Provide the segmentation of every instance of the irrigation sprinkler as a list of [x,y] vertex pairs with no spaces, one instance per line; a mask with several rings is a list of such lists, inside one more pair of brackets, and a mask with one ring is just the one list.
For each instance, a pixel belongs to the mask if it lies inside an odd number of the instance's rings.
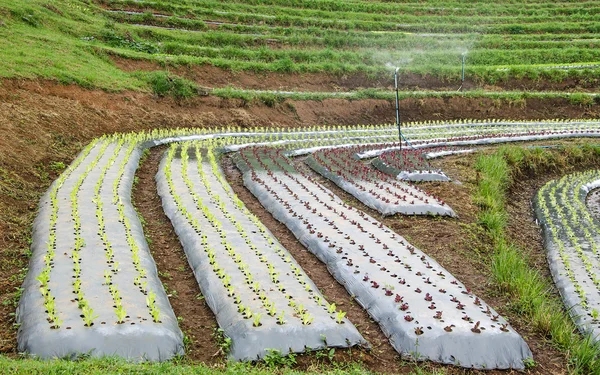
[[462,91],[464,85],[465,75],[465,66],[466,52],[463,52],[461,56],[462,63],[461,72],[461,85],[457,91]]
[[395,88],[396,110],[396,123],[398,127],[399,138],[400,150],[401,152],[402,146],[402,142],[401,125],[399,111],[399,102],[398,75],[399,67],[396,67],[394,75],[395,84]]

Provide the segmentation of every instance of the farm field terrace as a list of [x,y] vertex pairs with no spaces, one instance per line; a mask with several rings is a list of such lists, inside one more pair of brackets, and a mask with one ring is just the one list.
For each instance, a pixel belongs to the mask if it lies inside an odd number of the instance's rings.
[[[0,75],[4,77],[39,77],[108,90],[134,89],[168,95],[174,90],[177,97],[188,97],[218,89],[216,95],[234,95],[231,90],[291,91],[308,93],[358,91],[369,98],[390,87],[393,68],[400,67],[400,86],[406,89],[432,91],[421,95],[438,95],[437,90],[459,95],[462,54],[466,56],[466,79],[463,89],[490,91],[592,92],[597,82],[600,63],[597,34],[600,27],[596,2],[523,3],[501,2],[491,5],[485,2],[461,3],[418,2],[399,4],[385,2],[301,1],[255,1],[251,2],[201,1],[57,0],[50,5],[39,0],[0,3],[2,47],[6,54]],[[45,48],[48,43],[57,47],[52,51]],[[474,95],[485,94],[474,90]]]
[[[235,359],[263,359],[269,364],[279,343],[275,332],[297,323],[308,341],[305,345],[285,344],[277,350],[280,360],[297,361],[286,354],[324,347],[362,346],[360,358],[371,355],[369,338],[361,338],[347,312],[338,308],[351,302],[329,302],[298,265],[271,233],[245,206],[228,184],[218,162],[220,153],[234,153],[233,159],[251,193],[315,255],[379,325],[395,350],[405,359],[419,359],[477,368],[531,368],[536,371],[529,347],[498,312],[436,262],[365,212],[357,200],[357,211],[335,196],[356,195],[356,191],[330,185],[331,191],[316,181],[304,164],[305,155],[324,150],[347,149],[355,151],[335,156],[362,165],[361,157],[395,151],[395,129],[386,126],[309,128],[286,131],[275,129],[200,131],[194,130],[164,131],[103,137],[89,144],[54,184],[41,204],[33,235],[33,256],[18,310],[20,348],[44,357],[73,355],[81,350],[79,343],[64,340],[74,330],[83,330],[94,356],[115,354],[133,359],[141,356],[127,349],[97,341],[96,334],[142,340],[151,348],[160,344],[159,357],[153,357],[149,349],[139,348],[148,359],[166,359],[183,351],[183,339],[164,295],[177,296],[175,289],[156,287],[156,267],[145,260],[153,239],[140,237],[141,227],[127,195],[142,149],[176,141],[166,154],[157,170],[158,194],[181,242],[206,302],[215,315],[224,335],[219,351]],[[431,173],[434,169],[425,159],[446,154],[458,159],[465,154],[451,147],[525,141],[564,142],[569,139],[599,136],[598,122],[591,120],[573,121],[502,121],[413,124],[405,130],[412,143],[395,157],[398,170]],[[464,349],[481,340],[492,340],[480,348],[500,345],[501,349],[461,352],[461,347],[442,345],[439,352],[434,342],[448,336],[464,341]],[[418,195],[398,185],[393,199],[407,201],[405,193],[425,204],[444,201],[429,194],[425,182]],[[531,161],[539,152],[504,149],[493,155],[521,155],[516,162]],[[150,317],[144,320],[129,299],[143,294]],[[61,295],[65,289],[73,292],[73,308],[82,310],[80,325]],[[96,216],[81,216],[77,207],[88,199],[96,205]],[[150,338],[164,328],[175,339],[174,346],[163,340],[154,344]],[[567,341],[593,352],[593,343],[574,337]],[[92,253],[107,259],[95,260],[88,246],[99,240],[105,250]],[[113,209],[118,218],[116,228],[106,227],[105,220]],[[72,267],[74,281],[60,280],[71,272],[52,273],[57,268]],[[58,256],[68,240],[75,244],[70,255]],[[356,226],[365,238],[348,235],[346,225]],[[375,183],[360,173],[353,186]],[[295,211],[286,199],[299,200],[304,209]],[[55,225],[65,220],[66,211],[74,235],[68,234],[69,227]],[[477,155],[479,165],[486,157],[469,148],[469,156]],[[395,258],[396,265],[383,266],[385,256]],[[92,287],[107,290],[86,298]],[[569,320],[561,314],[558,318],[569,332]],[[193,332],[187,331],[186,342],[193,347]],[[409,164],[402,164],[409,152],[416,152]],[[97,303],[103,294],[115,303]],[[595,156],[595,148],[585,146],[586,155]],[[413,212],[436,216],[435,209]],[[289,265],[291,280],[280,273]],[[137,292],[125,290],[131,279]],[[253,339],[254,345],[243,344],[242,337]],[[594,359],[578,364],[589,369]],[[315,232],[312,225],[333,230]],[[482,231],[492,228],[482,218]],[[432,189],[451,184],[437,181]],[[543,335],[557,335],[553,326]],[[262,236],[268,245],[256,247]],[[188,315],[177,318],[178,324],[187,321]],[[557,336],[554,345],[566,345]],[[335,349],[325,356],[333,361]],[[425,156],[419,148],[432,148]],[[170,272],[162,272],[163,278],[171,279]],[[251,348],[260,350],[253,355],[246,352]],[[320,158],[322,168],[331,164]],[[493,247],[499,233],[492,233]],[[253,269],[269,269],[261,275]],[[220,193],[212,192],[220,186],[225,190]],[[516,324],[525,313],[516,314]],[[280,297],[270,292],[279,289]],[[121,235],[126,246],[119,245]],[[381,245],[382,253],[373,249]],[[457,219],[436,219],[443,222]]]
[[[598,94],[600,2],[489,2],[289,0],[55,0],[0,1],[0,254],[0,373],[275,373],[552,374],[600,374],[598,333],[600,321],[598,241],[600,102]],[[398,143],[398,129],[389,123],[394,108],[393,71],[398,67],[404,142]],[[461,81],[461,59],[465,60],[465,81]]]

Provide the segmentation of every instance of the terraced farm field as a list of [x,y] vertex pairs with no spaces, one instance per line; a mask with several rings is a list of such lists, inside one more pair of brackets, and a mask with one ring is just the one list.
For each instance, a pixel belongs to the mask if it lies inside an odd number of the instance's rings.
[[[231,359],[246,361],[272,358],[273,353],[283,357],[320,348],[371,347],[342,309],[328,301],[301,266],[231,189],[218,160],[230,152],[242,176],[243,184],[278,221],[285,225],[307,250],[314,254],[376,323],[402,358],[432,361],[475,369],[525,369],[534,359],[528,345],[501,315],[430,257],[370,215],[345,203],[308,171],[308,166],[371,208],[385,214],[396,213],[436,217],[457,215],[446,202],[402,181],[406,175],[433,174],[426,162],[414,163],[422,154],[419,149],[434,148],[430,155],[460,155],[474,150],[440,149],[449,145],[467,146],[527,140],[550,140],[600,136],[599,122],[591,120],[565,122],[532,122],[438,123],[408,126],[406,133],[415,141],[400,152],[393,127],[338,127],[322,129],[232,131],[200,132],[189,129],[102,137],[90,143],[56,181],[42,200],[33,235],[32,259],[17,312],[19,350],[43,358],[70,357],[88,353],[93,356],[115,355],[134,360],[166,360],[184,352],[183,337],[162,287],[157,282],[157,272],[130,198],[133,176],[144,149],[172,142],[159,167],[155,180],[164,211],[174,227],[207,305],[212,309],[227,344],[223,349]],[[591,319],[575,320],[584,334],[597,322],[596,303],[583,287],[577,296],[590,303],[575,302],[590,311]],[[364,164],[363,159],[387,155],[401,173],[386,173]],[[595,263],[580,254],[590,275],[594,275]],[[562,292],[568,307],[573,306],[569,292]],[[597,184],[594,174],[583,181]],[[400,207],[400,211],[386,211],[388,207]],[[577,277],[570,280],[577,287]]]
[[[161,58],[211,64],[226,68],[285,72],[365,73],[381,76],[388,72],[390,67],[400,66],[404,71],[421,74],[428,74],[441,79],[456,79],[460,71],[460,58],[463,53],[468,56],[468,72],[472,79],[491,83],[506,77],[544,78],[554,81],[583,75],[594,77],[600,61],[596,46],[600,20],[594,11],[595,3],[562,2],[549,4],[507,2],[503,4],[447,2],[405,3],[322,1],[259,1],[247,2],[213,1],[209,2],[179,1],[171,2],[149,1],[107,0],[100,3],[115,21],[131,25],[129,30],[140,38],[141,47],[138,56],[153,59]],[[119,50],[125,56],[131,56],[125,50]]]
[[0,268],[0,373],[103,373],[396,374],[600,374],[599,223],[600,108],[598,94],[600,2],[499,1],[495,2],[288,0],[33,0],[0,2]]
[[[99,0],[84,2],[62,0],[50,6],[36,8],[37,0],[7,8],[7,23],[18,30],[18,35],[64,46],[63,66],[73,68],[66,71],[55,65],[40,69],[42,75],[103,88],[152,86],[156,92],[165,94],[168,89],[157,74],[147,74],[148,70],[176,73],[207,89],[218,89],[215,93],[222,96],[261,96],[259,91],[231,93],[231,88],[301,95],[335,92],[353,96],[349,91],[371,88],[376,90],[362,92],[361,96],[376,97],[391,85],[390,75],[397,66],[401,71],[401,87],[417,90],[452,91],[477,88],[487,90],[493,85],[508,91],[554,91],[566,89],[573,92],[592,92],[597,83],[600,60],[597,35],[600,30],[599,4],[593,1],[579,2],[451,2],[430,1],[397,3],[325,0],[311,1],[270,0],[266,1],[193,1]],[[3,47],[15,49],[2,72],[4,76],[32,76],[31,68],[20,64],[22,58],[43,47],[36,43],[27,51],[10,39],[3,41]],[[93,75],[75,62],[83,56],[98,69]],[[464,55],[466,64],[465,82],[461,83],[461,62]],[[194,93],[179,86],[180,95],[187,96]],[[72,44],[85,52],[74,52]],[[246,72],[237,78],[235,72]],[[267,73],[267,81],[259,78]]]

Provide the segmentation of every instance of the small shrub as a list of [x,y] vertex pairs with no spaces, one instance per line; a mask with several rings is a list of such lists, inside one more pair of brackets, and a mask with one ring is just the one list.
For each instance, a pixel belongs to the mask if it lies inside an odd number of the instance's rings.
[[160,96],[160,97],[171,96],[177,99],[183,99],[190,98],[198,94],[198,90],[196,84],[193,82],[169,73],[164,71],[157,71],[155,72],[144,73],[145,77],[151,88],[154,94]]

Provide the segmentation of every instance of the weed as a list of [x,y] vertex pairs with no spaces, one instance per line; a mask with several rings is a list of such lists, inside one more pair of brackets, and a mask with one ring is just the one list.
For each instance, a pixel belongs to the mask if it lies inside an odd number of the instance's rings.
[[66,166],[63,162],[57,161],[53,161],[55,162],[50,162],[49,166],[50,170],[54,171],[55,172],[62,172],[66,167]]
[[326,358],[331,362],[333,361],[335,353],[335,348],[330,348],[332,349],[326,350],[327,349],[317,351],[316,350],[315,355],[317,359]]
[[281,351],[274,349],[267,349],[267,355],[265,355],[263,359],[265,363],[269,368],[292,367],[297,363],[296,358],[296,354],[290,352],[288,355],[282,355]]
[[213,337],[216,341],[220,349],[225,355],[229,353],[232,343],[232,339],[224,335],[224,330],[220,328],[216,328],[214,332],[213,333]]

